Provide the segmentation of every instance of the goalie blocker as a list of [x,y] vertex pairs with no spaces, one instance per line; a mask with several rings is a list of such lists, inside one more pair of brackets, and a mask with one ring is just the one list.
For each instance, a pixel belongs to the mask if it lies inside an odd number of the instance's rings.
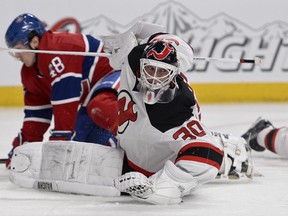
[[120,196],[120,192],[113,186],[113,179],[121,175],[123,160],[123,151],[121,150],[96,144],[70,141],[51,141],[47,142],[43,142],[27,143],[16,148],[13,155],[11,163],[11,169],[9,175],[10,181],[15,184],[22,187],[51,191],[89,195],[106,196]]

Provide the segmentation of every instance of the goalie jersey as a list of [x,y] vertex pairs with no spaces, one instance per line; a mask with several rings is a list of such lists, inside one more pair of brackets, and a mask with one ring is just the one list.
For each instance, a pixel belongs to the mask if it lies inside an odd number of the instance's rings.
[[[220,146],[216,143],[210,132],[200,121],[200,110],[195,95],[183,73],[179,74],[176,80],[179,87],[176,97],[169,103],[158,103],[151,105],[144,103],[142,96],[138,90],[138,84],[137,75],[140,69],[140,59],[147,44],[143,44],[135,47],[130,53],[122,69],[120,91],[118,96],[119,112],[119,118],[118,137],[120,145],[124,150],[130,167],[134,170],[142,173],[148,176],[152,175],[163,168],[166,161],[169,160],[179,165],[203,182],[213,179],[217,174],[222,162],[223,154]],[[189,46],[178,37],[172,36],[175,41],[179,42],[179,46]],[[172,37],[169,35],[158,35],[156,39],[163,37]],[[191,55],[186,57],[192,59]]]

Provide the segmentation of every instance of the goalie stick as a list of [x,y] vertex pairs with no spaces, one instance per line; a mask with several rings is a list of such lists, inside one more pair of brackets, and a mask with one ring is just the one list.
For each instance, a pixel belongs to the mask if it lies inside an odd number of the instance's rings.
[[[113,56],[109,53],[104,53],[88,52],[84,52],[66,51],[46,50],[33,50],[17,49],[13,49],[0,47],[0,51],[15,53],[23,53],[27,52],[34,53],[51,54],[70,55],[90,56],[104,57],[109,58]],[[192,58],[196,61],[206,61],[210,62],[212,61],[217,62],[236,63],[249,63],[257,65],[260,65],[262,61],[259,57],[255,57],[254,59],[234,58],[224,58],[204,57],[194,57]],[[114,49],[117,50],[116,46]]]

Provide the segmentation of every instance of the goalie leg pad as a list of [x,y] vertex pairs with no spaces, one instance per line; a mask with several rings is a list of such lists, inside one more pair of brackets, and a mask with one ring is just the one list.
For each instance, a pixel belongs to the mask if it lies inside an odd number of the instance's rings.
[[[50,141],[43,143],[29,143],[16,148],[12,160],[12,168],[10,172],[10,180],[17,185],[28,188],[42,189],[61,192],[81,194],[105,196],[120,196],[119,191],[114,188],[113,179],[121,174],[123,159],[123,154],[122,150],[95,144],[70,141]],[[21,165],[20,161],[24,161],[26,166]],[[19,161],[19,154],[24,160]]]

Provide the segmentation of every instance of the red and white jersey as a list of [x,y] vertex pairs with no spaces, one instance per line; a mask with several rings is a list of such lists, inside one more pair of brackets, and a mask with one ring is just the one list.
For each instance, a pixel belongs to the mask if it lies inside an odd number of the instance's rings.
[[193,91],[187,83],[183,74],[179,75],[176,80],[179,87],[177,94],[173,101],[169,103],[158,103],[151,105],[145,104],[137,86],[139,84],[136,75],[139,74],[141,56],[146,45],[144,44],[136,47],[131,51],[122,69],[121,76],[120,92],[118,96],[119,114],[119,118],[118,137],[120,146],[124,149],[130,166],[134,169],[148,176],[162,169],[166,161],[169,160],[184,167],[189,172],[203,182],[215,177],[221,165],[223,154],[220,146],[215,141],[210,132],[199,120],[199,107]]

